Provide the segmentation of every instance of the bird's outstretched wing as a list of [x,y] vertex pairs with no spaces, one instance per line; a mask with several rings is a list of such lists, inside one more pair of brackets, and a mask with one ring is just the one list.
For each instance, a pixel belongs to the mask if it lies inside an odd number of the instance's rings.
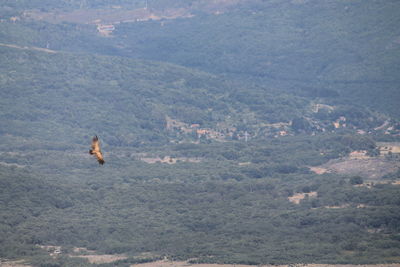
[[94,136],[92,140],[92,146],[91,144],[92,149],[88,151],[91,155],[95,155],[99,163],[99,164],[103,165],[105,162],[102,154],[100,148],[99,141],[97,136],[98,135]]

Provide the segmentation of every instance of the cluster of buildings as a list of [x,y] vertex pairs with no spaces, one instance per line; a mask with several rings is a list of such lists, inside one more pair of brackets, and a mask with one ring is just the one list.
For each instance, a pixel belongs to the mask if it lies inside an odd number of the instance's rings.
[[173,131],[178,133],[187,134],[195,134],[198,139],[202,138],[218,140],[219,141],[224,141],[231,138],[236,138],[240,140],[242,139],[246,141],[250,138],[250,134],[245,131],[243,132],[239,131],[234,127],[227,127],[223,129],[216,130],[208,128],[201,128],[199,124],[187,124],[183,122],[178,121],[166,116],[166,126],[167,130]]
[[102,35],[105,36],[110,36],[113,31],[115,30],[115,26],[111,24],[98,24],[97,27],[98,32]]

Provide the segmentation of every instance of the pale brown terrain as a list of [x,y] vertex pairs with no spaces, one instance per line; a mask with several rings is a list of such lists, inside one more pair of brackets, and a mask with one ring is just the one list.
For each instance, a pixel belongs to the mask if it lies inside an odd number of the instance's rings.
[[310,170],[318,174],[331,173],[335,173],[352,176],[360,176],[367,180],[379,180],[384,176],[391,173],[396,172],[400,167],[400,161],[395,159],[389,159],[383,156],[377,157],[371,157],[359,154],[351,154],[350,156],[345,158],[332,160],[322,165],[318,166],[310,167]]
[[89,263],[95,264],[99,264],[110,263],[128,258],[126,255],[122,254],[96,254],[96,251],[92,250],[88,250],[87,248],[81,247],[75,247],[72,253],[67,256],[74,257],[83,258],[88,260]]
[[107,254],[103,255],[85,255],[71,256],[72,257],[76,257],[88,259],[89,263],[96,264],[111,263],[120,260],[127,259],[127,257],[123,255],[110,255]]
[[307,196],[311,198],[312,197],[317,197],[317,192],[310,192],[308,193],[297,193],[290,197],[288,197],[288,200],[293,203],[298,204],[300,204],[300,201],[306,197]]
[[329,170],[325,168],[321,167],[309,167],[310,170],[317,174],[320,174],[329,173]]
[[365,159],[346,159],[335,161],[328,162],[325,168],[331,171],[336,173],[349,175],[354,176],[358,175],[364,178],[373,180],[382,178],[384,175],[395,172],[400,166],[400,161],[395,161],[387,160],[384,158],[369,158]]
[[[254,265],[227,264],[191,264],[185,261],[169,261],[164,260],[160,261],[152,262],[147,263],[131,265],[131,267],[190,267],[188,266],[195,267],[254,267]],[[388,264],[366,265],[342,265],[320,264],[299,264],[295,265],[290,265],[290,266],[303,267],[400,267],[400,264]],[[258,267],[290,267],[287,265],[258,265]]]

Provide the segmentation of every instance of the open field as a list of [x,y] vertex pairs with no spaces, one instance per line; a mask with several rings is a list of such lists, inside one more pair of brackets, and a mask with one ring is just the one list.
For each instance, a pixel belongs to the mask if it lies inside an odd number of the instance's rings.
[[81,255],[79,256],[72,256],[75,257],[84,258],[88,260],[90,262],[88,263],[97,264],[110,263],[128,258],[126,256],[118,255]]
[[297,193],[292,196],[288,197],[288,200],[293,203],[298,204],[300,204],[300,201],[304,199],[307,196],[311,198],[312,197],[317,197],[317,192],[310,192],[308,193]]
[[[131,265],[131,267],[254,267],[254,265],[228,264],[192,264],[186,261],[175,261],[162,260],[158,261]],[[275,265],[260,265],[257,267],[400,267],[400,264],[396,263],[391,264],[386,264],[364,265],[360,265],[340,264],[336,265],[332,264],[309,264]],[[94,264],[98,264],[111,263],[125,258],[113,255],[89,255],[83,256],[83,255],[79,257],[88,258],[89,263]],[[0,261],[0,267],[32,267],[24,263],[24,261]]]
[[[254,265],[244,265],[236,264],[238,265],[230,264],[191,264],[185,261],[168,261],[162,260],[164,261],[159,261],[141,264],[131,265],[133,267],[189,267],[187,266],[196,267],[254,267]],[[400,267],[400,264],[388,264],[366,265],[342,265],[320,264],[297,264],[293,265],[260,265],[263,267],[287,267],[291,266],[296,267]]]
[[336,160],[332,160],[327,163],[317,167],[309,168],[314,172],[318,174],[329,173],[335,173],[354,176],[360,176],[366,179],[374,180],[379,179],[388,174],[397,171],[398,168],[400,168],[400,162],[398,161],[390,160],[383,157],[356,158],[349,158],[345,158]]

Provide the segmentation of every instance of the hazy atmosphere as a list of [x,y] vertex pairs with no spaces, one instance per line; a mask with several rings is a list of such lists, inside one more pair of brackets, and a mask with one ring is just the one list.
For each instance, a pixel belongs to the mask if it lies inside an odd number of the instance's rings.
[[168,267],[247,267],[251,265],[311,267],[343,266],[400,267],[400,1],[393,0],[0,0],[0,267],[111,266]]

